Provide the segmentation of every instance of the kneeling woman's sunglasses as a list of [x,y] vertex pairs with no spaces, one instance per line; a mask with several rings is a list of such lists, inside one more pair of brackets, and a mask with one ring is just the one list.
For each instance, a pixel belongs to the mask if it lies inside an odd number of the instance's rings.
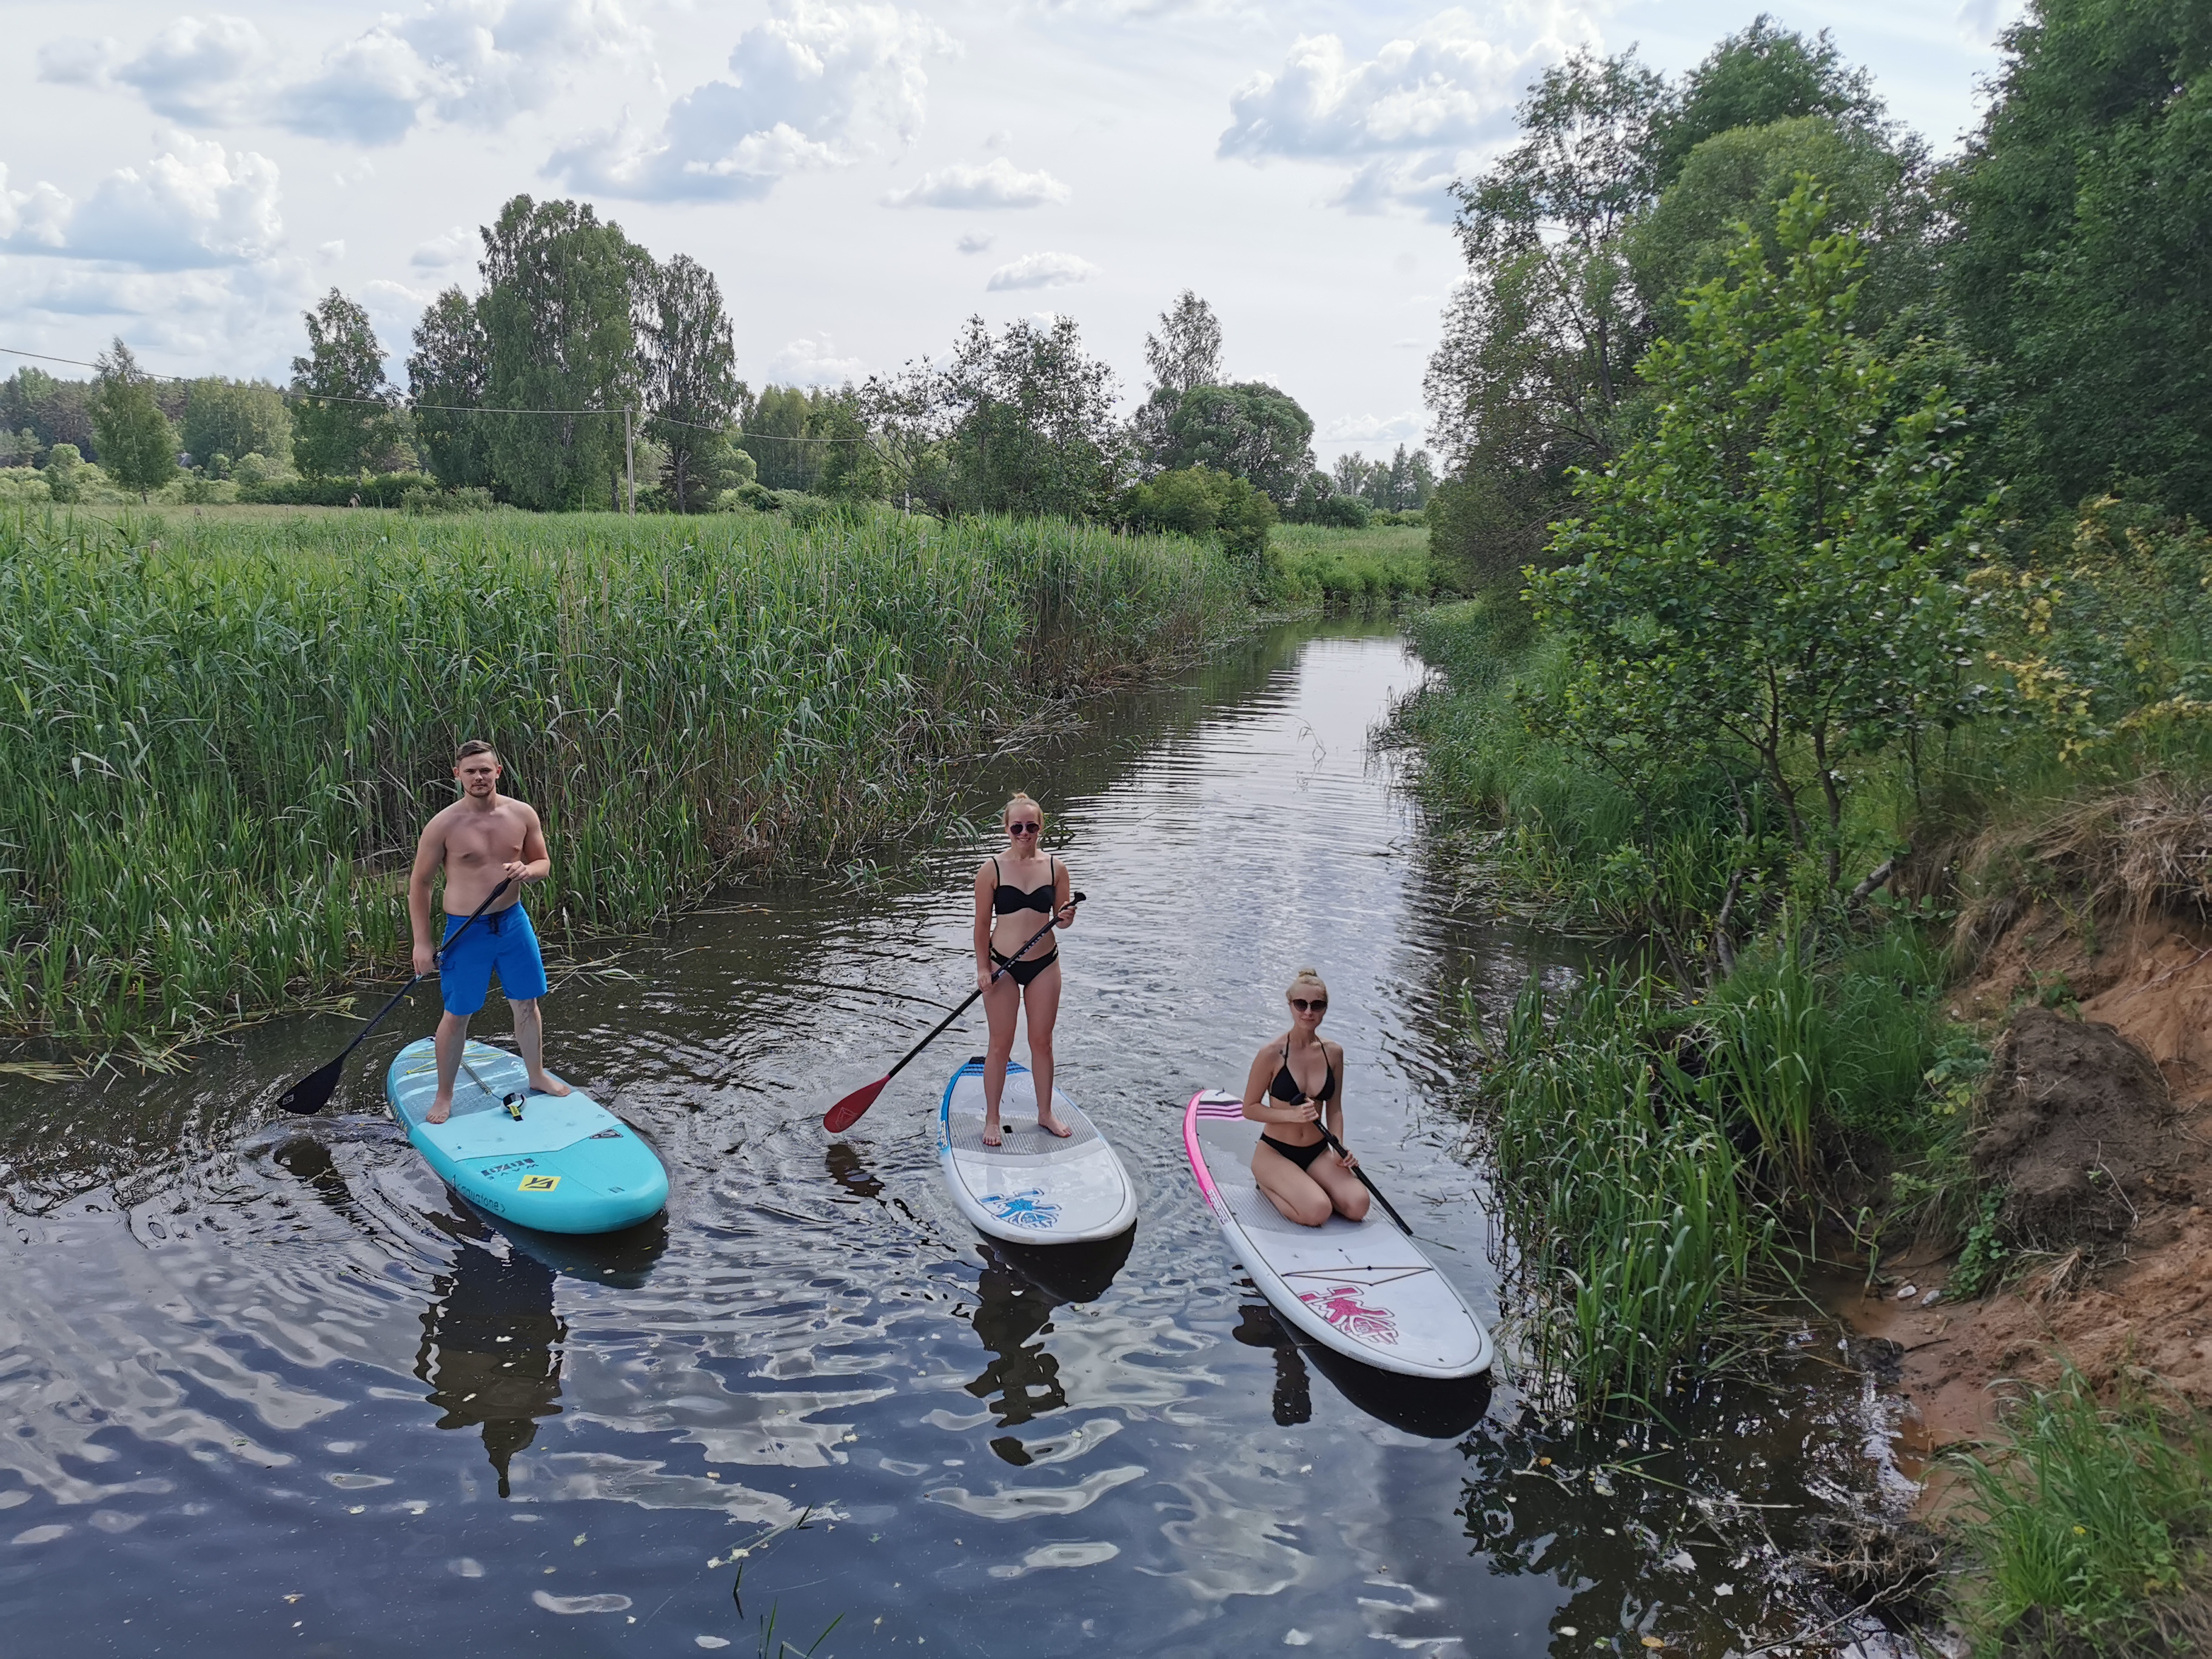
[[1310,999],[1293,997],[1289,999],[1290,1004],[1294,1009],[1302,1012],[1317,1012],[1325,1011],[1328,1006],[1328,998]]

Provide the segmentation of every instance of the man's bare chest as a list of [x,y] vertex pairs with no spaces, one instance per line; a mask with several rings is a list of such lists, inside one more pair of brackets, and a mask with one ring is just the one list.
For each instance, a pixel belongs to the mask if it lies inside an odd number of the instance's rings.
[[447,862],[465,866],[504,863],[520,856],[525,836],[524,823],[520,814],[502,809],[491,813],[458,815],[449,823],[446,836]]

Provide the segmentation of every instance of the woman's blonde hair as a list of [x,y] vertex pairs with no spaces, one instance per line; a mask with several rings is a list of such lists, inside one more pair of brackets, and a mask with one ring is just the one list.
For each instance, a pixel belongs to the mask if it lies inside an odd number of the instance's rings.
[[1025,806],[1035,810],[1037,814],[1041,831],[1045,821],[1045,815],[1041,805],[1025,793],[1018,791],[1007,801],[1002,809],[1001,820],[1002,830],[1011,822],[1011,818],[1017,806]]
[[1286,997],[1294,995],[1304,988],[1319,992],[1325,1000],[1328,995],[1328,987],[1316,968],[1301,966],[1296,972],[1285,992]]

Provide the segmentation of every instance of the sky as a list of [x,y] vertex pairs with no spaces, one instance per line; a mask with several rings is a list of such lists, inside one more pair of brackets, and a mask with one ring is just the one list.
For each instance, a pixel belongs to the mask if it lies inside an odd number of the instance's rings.
[[[684,252],[715,271],[733,317],[740,371],[752,384],[836,384],[947,351],[964,319],[1071,315],[1133,404],[1146,389],[1143,338],[1182,289],[1195,289],[1221,318],[1230,374],[1282,386],[1313,415],[1319,459],[1424,441],[1420,382],[1460,262],[1443,188],[1510,142],[1512,107],[1533,76],[1576,48],[1637,49],[1650,66],[1679,75],[1760,9],[1708,0],[1506,0],[1462,7],[1219,0],[408,0],[397,9],[316,0],[190,11],[123,0],[0,6],[0,346],[88,360],[120,335],[156,373],[283,377],[305,343],[301,312],[335,285],[368,307],[397,377],[422,307],[449,284],[474,291],[478,232],[514,194],[584,198],[662,259]],[[1832,35],[1905,123],[1946,154],[1978,123],[1998,34],[2020,0],[1785,1],[1765,8],[1784,27]]]

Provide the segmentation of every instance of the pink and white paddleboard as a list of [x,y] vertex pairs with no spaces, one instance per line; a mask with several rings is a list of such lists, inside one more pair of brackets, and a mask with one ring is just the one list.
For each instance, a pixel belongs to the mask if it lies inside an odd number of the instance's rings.
[[1184,1121],[1185,1149],[1198,1186],[1241,1262],[1273,1308],[1298,1333],[1340,1353],[1387,1371],[1428,1378],[1464,1378],[1490,1369],[1493,1353],[1489,1336],[1460,1294],[1413,1240],[1398,1230],[1376,1206],[1361,1224],[1334,1215],[1320,1228],[1309,1228],[1285,1218],[1259,1189],[1249,1170],[1261,1126],[1244,1118],[1238,1097],[1204,1090],[1191,1098]]

